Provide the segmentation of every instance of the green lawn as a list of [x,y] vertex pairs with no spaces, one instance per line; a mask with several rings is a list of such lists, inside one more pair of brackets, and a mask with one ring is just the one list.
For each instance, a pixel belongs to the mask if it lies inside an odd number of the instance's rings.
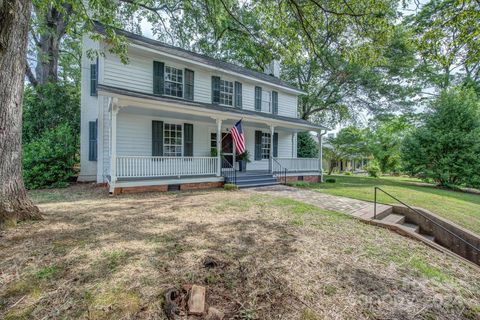
[[[374,186],[378,186],[404,202],[410,205],[421,207],[431,211],[452,221],[476,233],[480,234],[480,195],[466,193],[446,190],[437,188],[433,186],[424,186],[418,185],[421,181],[413,178],[397,177],[387,177],[377,178],[353,176],[331,176],[336,179],[336,183],[292,183],[296,186],[310,188],[320,192],[341,196],[363,200],[373,201],[374,197]],[[378,200],[383,203],[394,204],[395,200],[379,192]]]

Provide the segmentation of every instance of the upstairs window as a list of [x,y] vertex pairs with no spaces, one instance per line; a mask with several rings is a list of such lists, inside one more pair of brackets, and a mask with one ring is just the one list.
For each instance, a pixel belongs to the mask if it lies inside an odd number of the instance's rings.
[[169,66],[165,66],[164,79],[164,91],[165,95],[182,98],[183,96],[183,70],[179,69]]
[[233,82],[224,80],[220,80],[220,102],[218,102],[222,105],[231,106],[233,105]]
[[270,113],[271,111],[271,92],[267,91],[262,91],[262,106],[261,108],[263,112],[267,112]]

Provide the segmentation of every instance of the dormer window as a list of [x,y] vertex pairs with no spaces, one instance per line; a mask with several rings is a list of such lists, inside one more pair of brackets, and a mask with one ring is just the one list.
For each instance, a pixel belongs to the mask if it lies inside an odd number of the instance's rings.
[[182,98],[183,96],[183,70],[179,69],[169,66],[165,66],[164,79],[165,91],[163,92],[167,95]]

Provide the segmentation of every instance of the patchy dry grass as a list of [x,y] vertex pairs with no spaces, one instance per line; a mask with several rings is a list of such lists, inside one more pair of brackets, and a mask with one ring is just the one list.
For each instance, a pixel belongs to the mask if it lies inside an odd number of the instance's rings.
[[[477,269],[411,240],[385,230],[363,224],[346,216],[283,198],[270,198],[250,192],[211,191],[205,192],[165,194],[156,193],[110,198],[104,190],[87,185],[79,185],[61,190],[48,190],[32,193],[45,215],[45,221],[24,224],[0,233],[0,319],[57,318],[84,319],[164,319],[162,306],[164,290],[188,283],[207,285],[207,303],[224,311],[227,319],[298,319],[309,320],[330,318],[345,319],[480,319],[480,276]],[[205,267],[204,260],[208,257],[216,262],[213,266]]]

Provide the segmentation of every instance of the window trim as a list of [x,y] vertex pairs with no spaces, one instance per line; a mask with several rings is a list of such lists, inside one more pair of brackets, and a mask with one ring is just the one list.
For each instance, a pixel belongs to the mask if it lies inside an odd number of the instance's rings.
[[[262,90],[261,97],[261,111],[265,113],[272,113],[272,91]],[[266,110],[264,110],[264,103],[266,103],[267,101],[265,100],[264,99],[264,94],[268,94],[269,100],[268,100],[268,109]]]
[[[213,150],[216,150],[217,148],[216,141],[216,137],[217,133],[215,132],[210,132],[210,151],[212,155]],[[215,142],[215,145],[213,146],[212,147],[212,142]],[[215,140],[212,139],[212,136],[215,136]]]
[[[164,157],[183,157],[184,155],[184,123],[168,122],[163,121],[163,140],[162,153]],[[180,126],[181,137],[179,138],[181,142],[180,146],[181,150],[181,155],[166,155],[167,151],[166,153],[165,147],[167,146],[171,147],[172,146],[176,147],[180,145],[167,143],[165,141],[166,137],[165,130],[166,125],[171,125]],[[177,139],[177,137],[174,138]],[[170,138],[172,137],[167,137]]]
[[[175,98],[180,99],[184,99],[185,93],[185,73],[184,69],[175,67],[170,65],[164,64],[164,72],[163,81],[164,79],[163,88],[163,95],[166,96]],[[166,93],[166,83],[168,82],[176,84],[181,84],[182,88],[182,96],[178,96],[169,94]],[[167,67],[172,68],[176,70],[180,70],[182,73],[182,81],[181,83],[177,81],[167,80],[167,70],[166,72]]]
[[[220,77],[219,90],[219,105],[222,106],[230,107],[234,107],[234,95],[235,97],[234,90],[234,81],[227,80]],[[231,93],[227,93],[223,91],[222,92],[222,81],[223,83],[227,82],[231,84],[232,86],[232,91]],[[232,104],[231,105],[222,103],[222,95],[230,95]],[[226,86],[224,85],[223,85],[224,88]]]
[[[271,138],[271,134],[268,132],[264,132],[262,131],[261,150],[261,160],[266,160],[270,159],[271,151],[272,153]],[[264,151],[267,150],[268,150],[268,157],[264,158]],[[268,139],[265,141],[267,141],[264,145],[264,138]],[[268,148],[265,147],[265,145],[268,145]]]

